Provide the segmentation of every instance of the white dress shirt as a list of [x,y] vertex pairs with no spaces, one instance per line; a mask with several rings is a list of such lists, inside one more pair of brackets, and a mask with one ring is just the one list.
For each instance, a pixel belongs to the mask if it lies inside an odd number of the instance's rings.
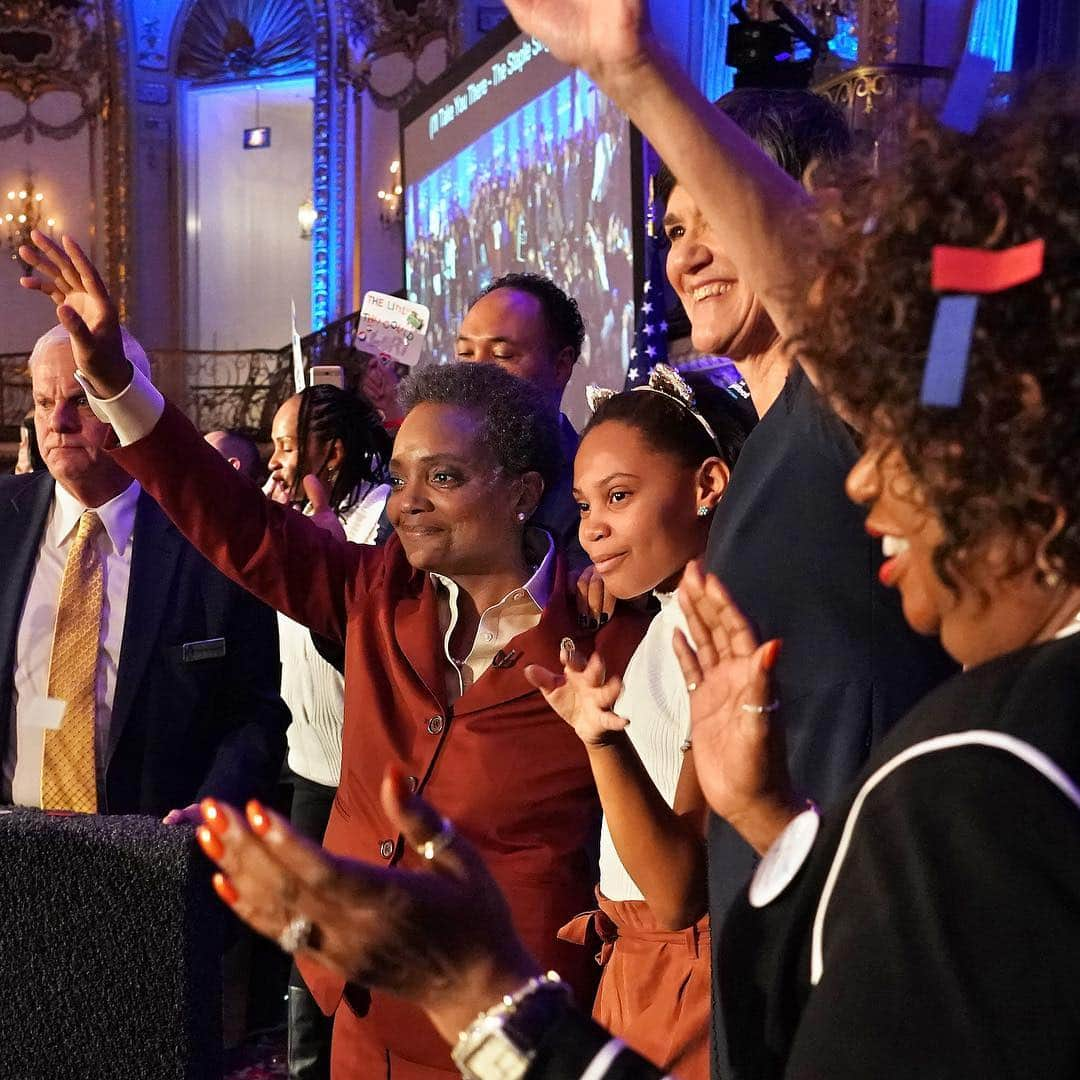
[[[342,733],[344,712],[344,677],[317,652],[308,629],[279,612],[277,616],[282,667],[281,695],[293,717],[287,732],[289,768],[299,776],[327,787],[337,787],[340,778]],[[375,543],[382,511],[390,492],[389,485],[371,486],[342,517],[342,524],[347,538],[353,543],[370,544]]]
[[528,580],[482,612],[473,642],[467,655],[459,660],[453,657],[450,644],[459,616],[459,586],[452,579],[433,572],[430,576],[436,585],[440,626],[447,663],[446,681],[449,703],[453,704],[492,664],[498,653],[504,651],[512,639],[538,625],[554,585],[556,554],[553,538],[545,531],[531,526],[525,530],[526,557],[536,568]]
[[[68,551],[77,531],[78,522],[86,507],[58,483],[24,603],[17,635],[11,724],[3,765],[3,795],[17,805],[39,806],[45,729],[39,725],[41,701],[48,696],[49,671],[58,603]],[[105,769],[109,755],[112,711],[128,596],[136,507],[141,488],[134,480],[125,491],[95,509],[104,527],[93,540],[103,558],[104,602],[96,683],[96,761],[100,804],[102,800]]]

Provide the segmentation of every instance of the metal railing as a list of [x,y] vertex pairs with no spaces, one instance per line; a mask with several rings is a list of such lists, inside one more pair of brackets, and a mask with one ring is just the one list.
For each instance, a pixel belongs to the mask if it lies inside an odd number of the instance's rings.
[[[293,392],[291,347],[276,349],[228,350],[149,350],[155,382],[169,398],[178,404],[202,432],[222,428],[243,428],[257,434],[262,441],[268,441],[273,416],[280,404]],[[0,353],[0,442],[18,441],[18,427],[33,403],[27,363],[29,352]],[[351,352],[358,312],[302,339],[305,364],[340,363],[348,367],[344,353]]]

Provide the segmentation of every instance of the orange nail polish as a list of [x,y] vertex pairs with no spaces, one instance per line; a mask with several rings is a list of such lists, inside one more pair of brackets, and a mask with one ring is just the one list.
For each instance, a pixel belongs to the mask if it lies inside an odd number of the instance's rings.
[[228,824],[223,813],[215,801],[211,799],[205,799],[199,804],[205,826],[217,836],[223,836],[227,830]]
[[200,844],[206,854],[211,858],[215,860],[219,859],[224,853],[224,848],[219,839],[204,825],[199,827],[197,831],[197,836]]
[[782,639],[774,639],[770,644],[764,658],[764,670],[768,671],[772,670],[779,656],[782,645]]
[[212,883],[215,890],[218,895],[227,905],[232,906],[236,903],[239,898],[237,891],[229,879],[223,874],[219,872],[214,874],[212,878]]
[[259,836],[264,836],[270,827],[270,821],[264,809],[259,802],[255,800],[250,800],[247,805],[246,810],[247,817],[251,828],[254,833]]

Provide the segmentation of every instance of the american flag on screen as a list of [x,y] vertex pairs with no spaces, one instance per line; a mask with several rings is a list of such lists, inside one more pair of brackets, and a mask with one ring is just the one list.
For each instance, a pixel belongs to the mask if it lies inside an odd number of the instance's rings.
[[637,313],[634,344],[630,354],[630,365],[626,374],[624,390],[646,383],[652,370],[657,363],[668,363],[668,326],[666,315],[664,294],[665,280],[665,255],[662,235],[655,222],[655,207],[650,184],[650,196],[645,244],[645,273],[641,303]]

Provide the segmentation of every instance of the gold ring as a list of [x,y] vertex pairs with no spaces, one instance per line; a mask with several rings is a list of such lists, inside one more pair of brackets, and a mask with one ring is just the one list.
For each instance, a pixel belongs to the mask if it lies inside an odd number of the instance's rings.
[[431,838],[417,845],[415,849],[420,856],[429,861],[433,860],[456,839],[456,831],[453,825],[447,818],[442,817],[439,831]]

